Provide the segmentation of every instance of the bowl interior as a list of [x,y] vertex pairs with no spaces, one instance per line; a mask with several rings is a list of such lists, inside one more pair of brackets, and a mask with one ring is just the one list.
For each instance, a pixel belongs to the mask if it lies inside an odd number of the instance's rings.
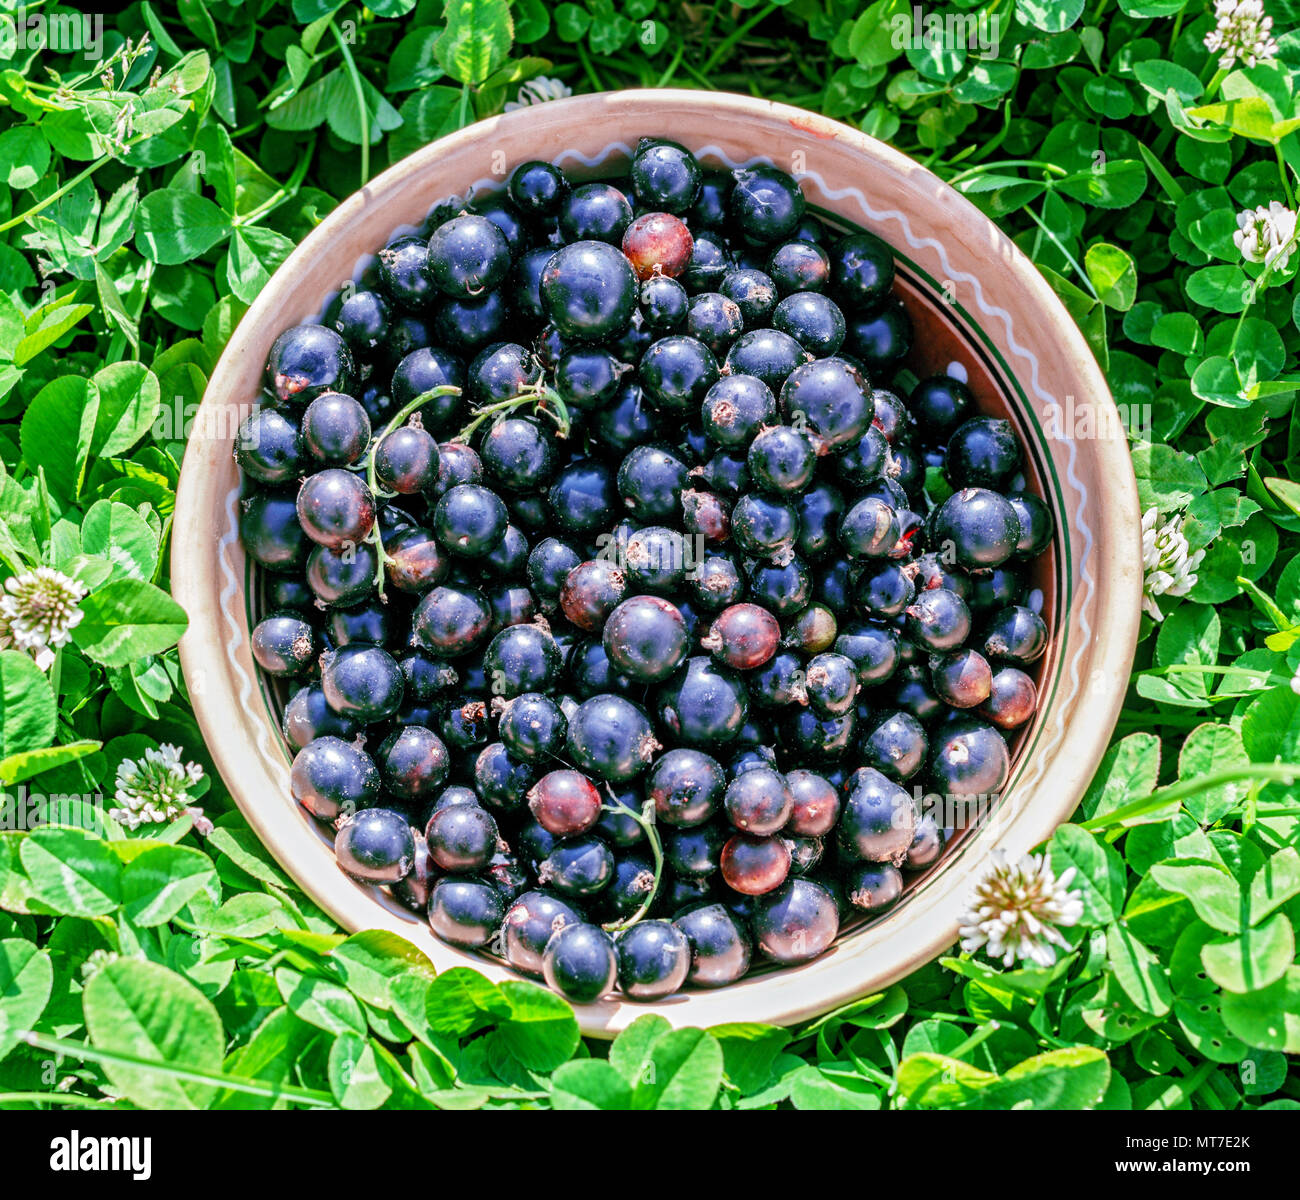
[[[865,227],[892,244],[898,263],[897,291],[917,330],[908,368],[918,376],[949,372],[967,377],[982,412],[1012,420],[1026,454],[1026,486],[1046,501],[1056,519],[1057,537],[1030,574],[1032,597],[1054,632],[1047,652],[1034,667],[1040,710],[1013,741],[1014,771],[1004,791],[885,915],[849,926],[827,954],[798,968],[756,973],[720,992],[689,992],[649,1007],[609,999],[578,1011],[585,1032],[610,1035],[645,1011],[658,1011],[676,1023],[800,1020],[892,981],[951,944],[969,878],[996,844],[1021,854],[1068,816],[1102,753],[1121,700],[1137,630],[1136,492],[1122,436],[1077,443],[1052,436],[1048,406],[1078,393],[1113,415],[1103,381],[1073,324],[1029,263],[980,213],[923,169],[859,133],[794,109],[741,97],[657,92],[583,97],[496,119],[424,149],[342,205],[284,265],[243,320],[214,375],[203,407],[220,413],[255,402],[267,348],[280,329],[315,317],[393,232],[413,228],[442,197],[502,187],[503,175],[477,174],[503,147],[505,163],[545,156],[579,179],[619,175],[639,134],[653,130],[687,143],[707,164],[723,168],[771,160],[799,174],[810,203],[835,224]],[[312,899],[348,929],[376,925],[403,933],[440,968],[469,962],[496,980],[515,976],[493,959],[444,946],[419,919],[382,893],[351,883],[336,869],[329,834],[293,804],[288,789],[289,752],[277,728],[284,695],[266,686],[252,666],[246,639],[261,607],[260,581],[239,547],[235,517],[240,484],[229,455],[235,423],[224,421],[225,436],[190,444],[178,501],[172,584],[193,618],[181,651],[201,722],[226,783],[253,827]],[[701,145],[698,129],[709,129],[717,144]]]

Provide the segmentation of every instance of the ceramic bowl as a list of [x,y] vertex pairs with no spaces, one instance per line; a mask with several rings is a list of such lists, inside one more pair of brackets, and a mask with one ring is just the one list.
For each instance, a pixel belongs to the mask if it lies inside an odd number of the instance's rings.
[[191,621],[179,648],[187,682],[209,750],[233,798],[270,851],[310,897],[345,929],[386,928],[411,940],[441,969],[468,963],[496,980],[516,977],[502,962],[442,944],[421,921],[379,891],[350,882],[336,867],[330,834],[295,805],[289,790],[290,755],[278,727],[278,696],[259,676],[249,653],[249,630],[256,621],[259,582],[238,541],[236,515],[241,486],[231,447],[239,421],[257,402],[270,342],[285,328],[317,317],[327,302],[400,227],[417,227],[441,198],[503,187],[509,167],[525,159],[547,158],[577,178],[617,175],[640,135],[678,139],[714,168],[771,162],[798,175],[810,204],[830,220],[869,229],[890,243],[897,257],[898,289],[917,330],[909,366],[919,375],[948,371],[969,380],[982,410],[1011,418],[1026,450],[1028,485],[1049,503],[1058,524],[1053,548],[1037,560],[1031,586],[1054,635],[1037,668],[1041,708],[1014,742],[1012,778],[978,825],[965,831],[887,914],[844,931],[830,952],[796,969],[760,970],[721,991],[691,990],[650,1006],[613,997],[577,1010],[585,1033],[609,1036],[650,1010],[681,1026],[750,1020],[786,1024],[809,1018],[895,981],[953,945],[964,900],[995,847],[1017,856],[1041,842],[1071,814],[1105,750],[1123,700],[1137,636],[1141,589],[1140,514],[1127,440],[1105,382],[1081,334],[1031,262],[974,206],[917,163],[859,131],[793,107],[735,95],[664,90],[599,94],[546,103],[475,124],[411,154],[341,204],[282,264],[240,323],[214,370],[187,450],[178,491],[172,546],[172,590]]

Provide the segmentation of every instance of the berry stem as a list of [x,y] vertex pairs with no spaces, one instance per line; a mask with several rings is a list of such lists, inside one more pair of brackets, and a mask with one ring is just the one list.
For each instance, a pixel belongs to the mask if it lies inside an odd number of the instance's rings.
[[[536,413],[543,413],[555,421],[560,437],[567,438],[571,431],[571,423],[567,407],[561,396],[552,388],[543,384],[528,385],[513,397],[474,409],[474,418],[452,440],[467,442],[482,423],[491,417],[512,411],[530,403],[534,404]],[[548,404],[553,405],[555,412],[548,408]]]
[[[664,862],[662,843],[657,831],[654,799],[646,798],[640,813],[620,805],[603,805],[603,811],[619,815],[630,816],[646,834],[654,864],[654,878],[652,887],[641,905],[631,917],[624,921],[611,922],[602,926],[607,932],[620,932],[632,927],[646,916],[657,895],[662,878]],[[612,789],[606,784],[607,790],[613,799]]]
[[[372,441],[366,456],[366,467],[367,483],[372,495],[378,497],[383,491],[378,484],[376,476],[375,457],[379,446],[383,440],[426,403],[445,396],[460,396],[463,389],[454,385],[440,385],[417,396],[400,409],[390,420],[380,435]],[[375,546],[377,562],[375,582],[380,602],[386,601],[385,587],[386,565],[390,558],[385,551],[377,517],[372,530],[372,539]]]

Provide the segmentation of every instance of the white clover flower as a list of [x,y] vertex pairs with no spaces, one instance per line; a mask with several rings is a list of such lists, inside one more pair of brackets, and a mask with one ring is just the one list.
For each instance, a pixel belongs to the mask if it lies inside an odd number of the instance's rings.
[[552,100],[564,98],[572,95],[572,90],[559,79],[539,76],[523,84],[518,91],[516,100],[505,102],[504,111],[511,111]]
[[143,760],[124,760],[117,770],[115,799],[121,807],[110,810],[110,815],[126,828],[136,829],[143,825],[168,823],[188,814],[194,819],[194,827],[202,836],[212,831],[212,823],[204,815],[201,808],[191,803],[190,789],[204,778],[204,771],[198,764],[181,762],[179,747],[164,743],[157,749],[148,749]]
[[1238,229],[1232,236],[1245,261],[1264,264],[1268,268],[1284,271],[1296,246],[1297,214],[1277,201],[1272,201],[1268,207],[1261,206],[1239,212],[1237,219]]
[[1276,40],[1271,36],[1272,18],[1265,15],[1262,0],[1215,0],[1216,28],[1205,37],[1205,46],[1209,51],[1220,53],[1219,66],[1226,71],[1239,59],[1247,68],[1275,61],[1278,48]]
[[1205,557],[1205,549],[1189,554],[1189,544],[1182,530],[1184,517],[1178,513],[1157,529],[1158,511],[1153,507],[1145,512],[1142,519],[1142,537],[1144,580],[1142,607],[1155,621],[1163,621],[1163,615],[1155,598],[1161,595],[1182,596],[1187,594],[1197,581],[1196,569]]
[[1057,879],[1044,854],[1024,856],[1012,864],[1002,850],[994,850],[989,868],[976,886],[968,908],[960,918],[961,948],[972,955],[983,947],[990,958],[999,959],[1009,968],[1018,958],[1048,968],[1056,962],[1056,948],[1069,945],[1056,927],[1076,924],[1084,912],[1081,892],[1068,889],[1077,869],[1070,867]]
[[68,642],[72,630],[84,616],[78,605],[87,590],[82,583],[48,567],[39,567],[5,580],[5,594],[0,597],[0,648],[15,647],[30,654],[42,670],[48,669],[55,659],[54,650]]
[[83,983],[88,982],[90,978],[112,962],[117,960],[120,956],[118,952],[109,949],[101,948],[93,951],[82,964],[80,968],[80,975]]

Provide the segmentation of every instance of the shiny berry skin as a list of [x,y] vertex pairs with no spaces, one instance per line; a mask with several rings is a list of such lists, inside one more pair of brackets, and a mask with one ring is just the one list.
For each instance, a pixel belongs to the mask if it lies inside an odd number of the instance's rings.
[[534,624],[521,623],[509,627],[496,634],[485,652],[483,665],[495,695],[513,697],[524,692],[547,691],[558,679],[562,665],[561,652],[550,632]]
[[302,749],[318,737],[333,736],[348,742],[361,730],[357,722],[334,712],[328,705],[319,685],[312,684],[298,689],[286,704],[281,722],[282,731],[290,746],[296,749]]
[[701,643],[719,662],[738,670],[751,670],[768,661],[777,650],[781,634],[779,623],[771,613],[758,605],[743,603],[726,608],[711,625],[709,634]]
[[688,215],[690,226],[700,228],[719,228],[726,224],[727,203],[733,184],[729,175],[721,171],[706,170],[703,174],[699,191],[694,204]]
[[588,341],[603,341],[625,329],[636,306],[637,280],[632,266],[619,249],[604,242],[586,240],[569,244],[557,251],[544,269],[541,277],[540,294],[545,312],[560,334],[567,338]]
[[547,985],[574,1003],[588,1003],[613,990],[617,977],[618,957],[613,940],[600,926],[584,923],[576,923],[564,927],[549,940],[542,955],[542,973]]
[[963,422],[948,438],[944,463],[944,476],[954,489],[971,487],[998,489],[1019,469],[1023,460],[1018,439],[1010,422],[1000,418],[978,416]]
[[972,718],[966,718],[957,724],[946,726],[939,732],[932,747],[930,763],[931,781],[933,789],[945,795],[971,796],[996,796],[1005,784],[1010,772],[1010,760],[1005,740],[994,727]]
[[433,515],[433,529],[441,544],[451,553],[466,558],[481,558],[500,542],[508,524],[508,515],[505,505],[494,492],[479,484],[460,484],[448,490],[437,502]]
[[507,911],[503,921],[505,957],[511,966],[527,975],[539,976],[542,972],[542,954],[546,945],[554,934],[566,926],[578,923],[580,919],[576,911],[561,898],[543,891],[527,891],[517,898]]
[[916,807],[910,794],[875,768],[863,767],[855,771],[848,782],[847,795],[837,829],[839,845],[846,858],[872,862],[902,862],[913,837],[917,818]]
[[773,250],[767,262],[767,273],[783,297],[800,292],[821,293],[829,286],[831,276],[830,261],[825,251],[819,245],[799,240],[791,240]]
[[569,572],[581,562],[580,554],[565,542],[552,537],[547,537],[536,544],[529,553],[526,571],[528,585],[544,610],[551,611],[558,603],[562,586]]
[[[789,875],[791,863],[791,850],[785,839],[774,837],[759,837],[746,834],[737,834],[728,840],[723,848],[720,861],[720,872],[725,883],[735,891],[752,896],[768,893],[781,886]],[[740,778],[749,778],[753,771]]]
[[774,420],[777,410],[776,399],[768,385],[755,377],[742,374],[729,374],[713,384],[702,402],[701,408],[705,433],[713,442],[725,447],[746,448],[760,429]]
[[562,469],[548,492],[548,500],[553,516],[561,528],[571,533],[594,533],[609,526],[613,522],[619,499],[616,489],[614,474],[603,464],[592,459],[576,461]]
[[769,165],[760,164],[732,171],[734,185],[729,202],[729,214],[732,221],[746,239],[752,242],[765,244],[783,241],[795,231],[804,213],[805,199],[797,181],[787,173]]
[[482,699],[471,699],[442,713],[438,723],[438,733],[453,750],[469,750],[487,743],[490,724],[487,704]]
[[804,677],[804,660],[796,654],[778,651],[768,662],[745,677],[749,694],[756,706],[767,709],[780,708],[793,704],[805,704],[806,700],[803,683]]
[[566,242],[585,240],[596,240],[618,245],[633,216],[632,207],[626,195],[616,187],[604,182],[591,182],[579,185],[563,196],[559,208],[559,226]]
[[[817,655],[831,650],[838,633],[838,622],[831,609],[819,603],[811,603],[801,609],[787,622],[781,643],[783,647]],[[851,662],[852,667],[856,672],[856,663]]]
[[495,289],[471,298],[445,298],[435,311],[432,324],[434,339],[450,350],[465,356],[472,356],[504,337],[510,313],[502,290]]
[[831,484],[815,480],[812,485],[797,495],[793,502],[799,525],[796,547],[800,555],[809,560],[819,560],[829,558],[839,550],[837,532],[846,509],[846,502],[840,490]]
[[824,886],[810,880],[795,877],[779,889],[760,898],[755,906],[751,922],[758,949],[767,958],[783,966],[795,965],[816,958],[833,943],[839,931],[839,913],[834,897]]
[[1022,592],[1024,584],[1017,570],[1012,565],[979,571],[966,577],[967,593],[965,597],[974,617],[985,616],[1015,602]]
[[508,524],[500,541],[480,560],[483,567],[495,578],[503,581],[523,583],[530,547],[527,535],[514,524]]
[[672,831],[665,840],[665,862],[677,878],[708,877],[718,870],[721,850],[730,833],[725,827],[714,821],[705,824]]
[[510,813],[524,806],[524,798],[537,779],[537,768],[528,762],[516,762],[502,742],[495,741],[480,750],[474,762],[474,787],[485,806],[503,813]]
[[373,547],[368,542],[336,551],[324,546],[316,546],[308,556],[306,568],[306,578],[317,598],[326,605],[347,605],[360,602],[372,594],[377,567],[377,557]]
[[738,981],[748,971],[751,955],[750,938],[735,918],[722,904],[707,904],[676,915],[672,923],[686,938],[690,947],[689,982],[699,987],[717,987]]
[[444,743],[433,730],[417,725],[407,725],[391,733],[379,746],[376,757],[384,785],[389,792],[403,799],[423,799],[443,786],[450,769],[450,756]]
[[680,277],[680,281],[691,294],[717,290],[722,280],[734,268],[734,261],[720,231],[704,229],[694,232],[695,244],[690,263]]
[[655,889],[655,875],[652,860],[637,853],[616,858],[613,877],[609,884],[595,897],[591,905],[592,915],[609,922],[625,921],[636,913]]
[[899,664],[899,638],[894,630],[878,623],[857,621],[844,624],[840,629],[833,646],[834,650],[850,658],[856,665],[860,682],[865,686],[873,686],[887,681],[895,672]]
[[377,256],[377,271],[380,283],[387,295],[404,309],[418,313],[428,306],[436,292],[427,268],[428,258],[427,242],[419,237],[411,235],[397,238],[382,249]]
[[542,161],[527,161],[514,168],[507,183],[507,195],[517,210],[528,217],[537,218],[557,213],[569,190],[567,182],[562,172],[550,163]]
[[875,402],[867,381],[855,366],[843,359],[831,357],[796,366],[784,381],[780,394],[781,411],[792,421],[802,420],[832,450],[848,447],[864,435],[875,415]]
[[298,752],[294,759],[290,773],[292,797],[316,818],[332,822],[340,816],[371,805],[379,798],[380,775],[372,759],[354,745],[329,735],[316,738]]
[[701,473],[699,477],[710,489],[725,497],[734,498],[749,487],[748,467],[743,449],[735,451],[721,450],[706,461],[700,469]]
[[931,681],[936,694],[946,703],[955,708],[972,708],[984,702],[990,695],[992,673],[987,660],[976,651],[967,648],[933,658],[931,665]]
[[886,373],[901,363],[911,350],[913,341],[913,325],[902,303],[891,296],[873,310],[856,314],[847,320],[844,350],[862,363],[873,373]]
[[504,902],[498,889],[491,884],[477,879],[451,876],[441,879],[434,885],[429,897],[428,918],[433,932],[446,943],[468,948],[484,947],[491,942],[501,924],[504,912]]
[[474,805],[463,804],[444,807],[431,815],[424,833],[430,855],[437,866],[444,871],[455,873],[471,873],[486,867],[497,849],[498,829],[495,820],[485,809]]
[[745,328],[742,312],[739,305],[733,300],[719,292],[701,292],[690,299],[684,332],[701,342],[716,358],[722,356]]
[[685,935],[672,923],[662,920],[648,920],[640,922],[619,934],[616,939],[618,962],[618,982],[624,994],[635,1000],[651,1000],[666,997],[679,990],[686,981],[691,965],[691,946]]
[[624,561],[631,590],[669,594],[678,590],[684,582],[688,566],[693,562],[693,546],[679,531],[664,526],[650,525],[637,530],[622,543]]
[[815,763],[837,759],[846,754],[853,743],[856,727],[856,715],[853,708],[838,716],[822,717],[809,708],[801,708],[788,715],[779,732],[780,741],[794,755]]
[[390,304],[379,292],[368,290],[351,290],[339,296],[331,307],[328,323],[348,344],[355,354],[368,354],[377,350],[388,338],[392,316]]
[[363,406],[353,397],[334,392],[324,392],[307,406],[302,418],[302,446],[316,463],[326,466],[341,467],[355,464],[367,449],[371,435],[371,423]]
[[407,701],[428,701],[455,688],[460,681],[458,672],[446,663],[419,650],[411,649],[398,658],[405,684],[404,696]]
[[614,857],[605,842],[594,836],[584,835],[556,841],[550,852],[537,866],[538,882],[568,897],[581,898],[595,895],[610,884],[614,875]]
[[765,429],[758,433],[749,446],[747,462],[751,479],[756,487],[766,492],[787,495],[801,491],[811,482],[817,461],[817,454],[808,437],[800,430],[791,426],[779,425]]
[[638,293],[640,311],[649,328],[657,332],[666,332],[678,328],[685,322],[688,310],[689,298],[685,288],[675,279],[671,279],[666,275],[650,276],[642,283]]
[[658,698],[658,717],[674,737],[687,745],[710,746],[726,743],[734,739],[744,724],[748,714],[748,698],[741,676],[701,655],[687,660],[661,689]]
[[831,290],[849,306],[856,309],[869,308],[880,301],[892,288],[895,274],[894,256],[890,247],[878,237],[864,230],[848,235],[839,240],[830,251],[832,279]]
[[909,409],[931,439],[941,443],[974,409],[974,398],[969,388],[964,382],[949,376],[934,376],[920,381],[912,390],[908,404]]
[[607,656],[616,667],[631,678],[642,683],[660,682],[672,674],[687,655],[689,647],[688,638],[682,615],[675,605],[656,596],[642,595],[626,599],[614,609],[604,625],[603,642]]
[[786,784],[792,798],[791,812],[785,827],[785,833],[804,838],[822,838],[832,830],[839,815],[841,804],[836,788],[822,775],[802,767],[785,773]]
[[[488,405],[510,399],[540,381],[542,368],[534,354],[526,348],[516,343],[507,342],[489,346],[478,353],[470,364],[466,378],[470,398],[477,405]],[[457,478],[455,482],[475,482],[480,476],[469,478]]]
[[414,867],[415,849],[414,834],[405,815],[392,809],[374,808],[362,810],[341,823],[335,839],[335,854],[341,869],[352,878],[363,883],[394,884],[407,875]]
[[892,681],[892,687],[889,693],[892,704],[922,722],[932,721],[946,711],[943,703],[933,690],[928,669],[920,663],[910,663],[901,667]]
[[532,691],[517,696],[506,705],[501,715],[498,733],[507,750],[514,758],[525,761],[546,762],[563,748],[567,722],[558,704],[548,696]]
[[646,445],[634,447],[624,459],[617,474],[617,487],[627,509],[638,522],[651,522],[674,518],[679,514],[682,492],[687,483],[688,468],[676,453],[663,446]]
[[[397,406],[404,406],[425,393],[444,386],[464,387],[466,380],[465,367],[460,359],[444,350],[430,347],[422,347],[414,350],[400,361],[393,372],[392,381],[393,400]],[[462,408],[462,399],[453,393],[430,399],[420,410],[420,418],[425,428],[432,430],[442,429],[450,424]]]
[[323,392],[332,390],[347,393],[355,377],[355,363],[351,352],[339,334],[323,325],[305,324],[287,329],[277,337],[271,347],[265,369],[266,380],[273,393],[282,404],[301,407]]
[[487,475],[505,489],[512,491],[530,491],[545,487],[550,482],[556,466],[555,442],[537,422],[527,417],[508,416],[487,428],[478,451]]
[[674,827],[685,828],[698,826],[709,820],[717,810],[722,798],[726,782],[722,767],[715,759],[699,750],[684,748],[676,748],[668,751],[655,760],[645,781],[646,797],[654,802],[657,820]]
[[670,335],[653,342],[643,356],[638,367],[638,381],[649,398],[666,409],[676,412],[696,410],[719,376],[718,366],[714,356],[705,345],[696,338],[683,335]]
[[1001,729],[1008,730],[1017,728],[1025,723],[1034,715],[1037,705],[1037,691],[1034,682],[1027,674],[1015,667],[1004,667],[992,673],[989,696],[979,707],[979,715],[986,718]]
[[810,362],[812,357],[792,336],[777,329],[759,328],[743,333],[732,345],[726,354],[725,365],[729,374],[748,374],[758,378],[774,391],[781,389],[790,375],[800,366]]
[[970,568],[986,568],[999,566],[1015,552],[1021,532],[1015,510],[1003,495],[988,489],[973,487],[955,492],[930,514],[927,524],[927,545],[941,553],[950,548],[958,565]]
[[507,195],[496,192],[471,199],[467,206],[470,210],[489,219],[496,224],[506,238],[512,257],[518,257],[524,249],[529,239],[529,233],[519,208],[512,203]]
[[650,721],[642,710],[625,698],[604,693],[585,700],[569,718],[566,742],[570,758],[583,770],[604,780],[616,783],[626,782],[643,772],[660,747]]
[[489,631],[492,614],[485,598],[478,590],[440,584],[422,597],[412,618],[412,632],[414,643],[436,656],[452,657],[467,653],[481,643]]
[[944,831],[940,829],[934,816],[926,813],[918,821],[915,834],[905,860],[904,867],[909,870],[921,870],[935,862],[943,852],[946,841]]
[[809,705],[821,717],[831,717],[841,715],[852,707],[859,688],[856,664],[845,655],[834,652],[816,654],[808,663],[805,679],[805,688]]
[[1052,541],[1055,525],[1050,509],[1044,501],[1031,493],[1013,493],[1006,497],[1015,511],[1021,528],[1021,536],[1017,544],[1014,557],[1021,559],[1032,558],[1045,550]]
[[259,621],[253,630],[250,639],[250,649],[254,659],[263,670],[273,677],[290,677],[301,674],[312,665],[320,648],[315,630],[303,617],[294,613],[273,613]]
[[632,692],[635,686],[631,680],[616,669],[606,653],[602,642],[594,637],[576,640],[566,657],[566,673],[576,696],[584,699],[607,692],[626,694]]
[[855,558],[881,558],[887,556],[897,543],[901,529],[898,514],[889,504],[875,497],[865,497],[854,504],[844,515],[839,524],[838,538],[847,553]]
[[844,889],[850,903],[856,908],[866,912],[879,912],[891,906],[902,893],[903,879],[898,867],[891,863],[855,863],[844,875]]
[[389,885],[389,889],[394,898],[406,908],[422,916],[427,914],[428,902],[437,872],[428,854],[427,846],[422,835],[413,831],[414,852],[410,871],[400,879]]
[[240,425],[234,451],[236,462],[248,477],[260,483],[273,485],[290,483],[300,475],[305,463],[304,444],[299,427],[293,420],[276,409],[265,408],[249,416]]
[[337,712],[366,725],[384,720],[396,713],[401,704],[404,686],[402,673],[394,658],[380,647],[360,644],[346,646],[322,656],[321,671],[321,685],[328,703]]
[[543,246],[526,251],[516,259],[503,291],[510,305],[518,315],[536,323],[542,323],[547,319],[540,295],[540,282],[543,271],[555,251],[553,246]]
[[999,610],[986,625],[983,648],[988,658],[1024,666],[1036,661],[1046,650],[1049,638],[1047,625],[1038,614],[1023,606],[1013,605]]
[[784,775],[769,766],[758,765],[752,767],[733,779],[726,789],[723,804],[728,820],[737,830],[757,836],[764,836],[775,833],[783,827],[791,816],[794,800]]
[[919,591],[915,599],[905,610],[907,635],[912,642],[932,652],[944,652],[954,650],[964,642],[971,632],[971,616],[968,606],[958,593],[941,586]]
[[636,273],[638,280],[644,281],[656,276],[675,278],[681,275],[689,265],[694,247],[694,238],[681,218],[666,212],[651,212],[638,217],[627,226],[621,238],[621,249]]
[[895,711],[876,720],[873,726],[860,743],[860,748],[863,764],[876,769],[891,779],[900,782],[909,779],[923,767],[928,750],[928,740],[922,724],[909,712]]
[[510,250],[505,236],[497,225],[487,218],[476,214],[465,214],[453,218],[438,227],[428,239],[427,273],[440,292],[454,299],[473,299],[494,288],[504,280],[510,268]]
[[695,202],[701,187],[703,171],[692,153],[680,144],[663,139],[642,139],[637,148],[630,167],[631,184],[636,200],[641,207],[661,210],[673,214],[686,213]]
[[622,601],[628,590],[627,574],[611,561],[603,558],[580,563],[569,571],[560,590],[559,603],[564,614],[573,625],[588,632],[600,633],[608,617]]
[[732,525],[733,537],[740,549],[751,556],[772,559],[783,557],[791,552],[798,533],[798,517],[790,505],[777,498],[750,492],[739,498],[732,510]]
[[733,558],[723,554],[706,554],[688,577],[688,585],[692,596],[701,608],[712,610],[719,610],[739,601],[745,591],[745,581]]
[[296,503],[299,522],[307,536],[320,545],[336,550],[344,549],[362,541],[373,527],[375,516],[375,503],[369,488],[357,475],[342,469],[330,468],[309,476],[300,488]]
[[718,291],[735,302],[739,306],[743,320],[750,327],[766,324],[769,315],[777,303],[777,288],[772,278],[761,270],[738,268],[728,272],[718,285]]
[[385,541],[385,550],[388,560],[385,564],[386,577],[399,591],[421,595],[444,580],[450,568],[449,557],[431,533],[422,529],[413,527],[401,531]]
[[[684,529],[689,534],[702,536],[706,541],[713,543],[725,541],[730,537],[730,503],[713,493],[690,488],[681,493],[681,518]],[[700,563],[696,563],[690,578],[694,578],[698,573]]]
[[865,616],[877,619],[893,618],[902,614],[915,597],[915,584],[903,565],[893,561],[883,562],[875,561],[868,565],[859,577],[855,600],[858,610]]
[[570,837],[587,832],[595,826],[601,815],[602,797],[596,786],[583,773],[570,769],[558,769],[545,774],[528,793],[528,804],[533,816],[544,829],[558,837]]
[[804,349],[820,358],[835,355],[845,340],[847,328],[845,318],[839,307],[830,298],[814,292],[797,292],[781,300],[771,315],[771,326],[792,336]]
[[599,409],[615,396],[628,367],[606,349],[579,345],[563,354],[555,368],[555,387],[567,404],[575,408]]
[[390,491],[402,494],[414,494],[431,486],[437,480],[439,451],[435,439],[423,428],[407,425],[394,430],[379,441],[375,453],[375,476],[380,485]]
[[642,845],[646,840],[645,831],[638,821],[644,803],[641,789],[635,783],[624,790],[605,797],[607,802],[604,806],[594,828],[595,833],[616,851]]

